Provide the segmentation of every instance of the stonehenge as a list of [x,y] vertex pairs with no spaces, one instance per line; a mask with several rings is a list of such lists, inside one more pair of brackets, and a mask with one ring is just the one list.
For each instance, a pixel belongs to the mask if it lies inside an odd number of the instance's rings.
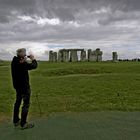
[[[90,48],[87,52],[83,49],[60,49],[57,54],[57,52],[50,51],[49,54],[49,61],[52,62],[71,62],[86,61],[95,61],[97,62],[102,61],[102,56],[103,52],[99,50],[101,49],[98,48],[97,49],[93,51]],[[78,60],[78,53],[76,52],[80,52],[80,60]]]
[[58,62],[77,62],[78,60],[77,50],[78,51],[84,51],[84,49],[61,49],[60,51],[59,49],[58,56]]
[[[84,49],[60,49],[58,52],[57,54],[57,52],[49,51],[49,61],[52,62],[75,62],[82,61],[82,62],[86,61],[90,62],[95,61],[93,62],[98,62],[102,61],[102,58],[103,52],[98,48],[95,50],[88,49],[86,52]],[[113,62],[117,62],[118,60],[118,56],[117,52],[112,52],[112,60]],[[80,52],[80,56],[78,60],[78,52]]]

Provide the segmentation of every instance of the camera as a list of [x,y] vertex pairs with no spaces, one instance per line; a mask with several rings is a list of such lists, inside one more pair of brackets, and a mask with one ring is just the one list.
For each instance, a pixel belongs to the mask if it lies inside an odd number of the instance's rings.
[[27,58],[30,58],[30,55],[28,55]]

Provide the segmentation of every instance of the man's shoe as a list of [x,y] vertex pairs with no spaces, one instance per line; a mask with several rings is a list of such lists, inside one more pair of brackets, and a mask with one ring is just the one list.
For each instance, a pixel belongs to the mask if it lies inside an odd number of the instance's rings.
[[32,128],[34,127],[34,124],[32,123],[25,123],[22,127],[21,125],[21,130]]
[[16,123],[14,123],[15,128],[16,127],[20,125],[20,121],[22,120],[20,120]]

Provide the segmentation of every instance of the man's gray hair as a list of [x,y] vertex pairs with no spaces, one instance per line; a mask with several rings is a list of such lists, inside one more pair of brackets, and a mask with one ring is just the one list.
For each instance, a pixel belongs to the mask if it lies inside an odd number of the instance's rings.
[[26,49],[25,48],[21,48],[16,51],[17,52],[17,56],[23,57],[26,56]]

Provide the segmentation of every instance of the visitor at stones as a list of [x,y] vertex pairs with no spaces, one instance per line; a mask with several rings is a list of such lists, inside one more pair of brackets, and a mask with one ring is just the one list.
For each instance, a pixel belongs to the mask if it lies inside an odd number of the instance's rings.
[[[26,53],[26,49],[24,48],[22,48],[17,50],[17,56],[14,56],[12,61],[11,64],[11,72],[12,76],[13,86],[16,91],[16,100],[14,105],[13,116],[13,122],[15,127],[20,126],[21,126],[21,129],[26,129],[35,127],[33,123],[28,123],[27,121],[27,117],[29,109],[30,103],[30,99],[31,91],[30,87],[29,78],[28,70],[36,69],[37,67],[37,62],[33,55],[27,56]],[[23,104],[21,113],[21,117],[20,119],[19,114],[21,103],[23,100]],[[30,63],[26,61],[28,57],[31,61]]]

